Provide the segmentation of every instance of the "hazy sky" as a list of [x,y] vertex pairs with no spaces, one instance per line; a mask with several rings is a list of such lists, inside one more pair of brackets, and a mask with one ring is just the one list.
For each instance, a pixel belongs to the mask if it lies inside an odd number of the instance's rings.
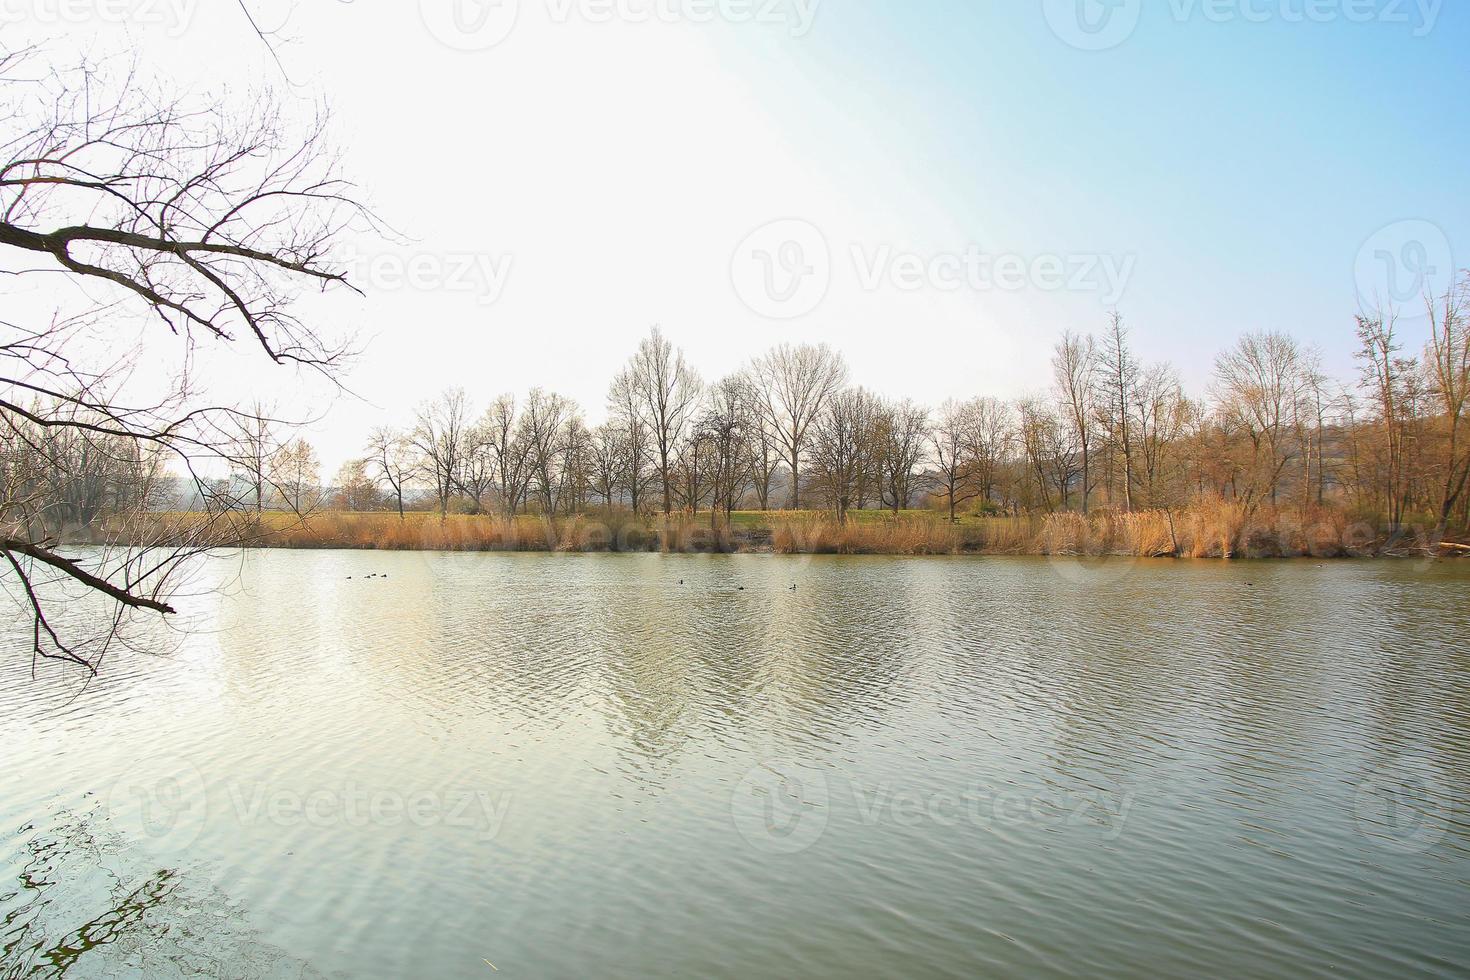
[[359,328],[368,345],[347,380],[366,399],[325,402],[295,376],[275,370],[230,372],[240,388],[326,414],[312,431],[330,473],[377,423],[407,421],[415,404],[447,385],[464,386],[478,403],[538,384],[575,397],[599,420],[608,379],[652,324],[660,324],[707,378],[736,369],[749,355],[781,341],[826,341],[845,351],[858,383],[934,403],[953,395],[1026,393],[1048,384],[1050,346],[1061,329],[1096,330],[1116,304],[1148,359],[1170,359],[1200,391],[1216,351],[1246,329],[1282,329],[1323,347],[1334,373],[1351,375],[1352,318],[1362,292],[1408,295],[1470,260],[1470,197],[1467,193],[1470,9],[1426,0],[924,0],[520,0],[256,3],[263,25],[285,24],[288,84],[232,2],[192,0],[0,0],[6,44],[44,38],[54,56],[132,46],[150,71],[247,109],[261,86],[331,105],[347,168],[377,212],[413,242],[352,241],[363,299],[343,293],[308,306],[328,323]]

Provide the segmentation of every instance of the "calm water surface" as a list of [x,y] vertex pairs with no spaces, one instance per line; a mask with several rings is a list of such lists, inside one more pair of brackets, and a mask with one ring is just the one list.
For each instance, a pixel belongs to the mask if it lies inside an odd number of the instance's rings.
[[261,553],[209,565],[184,603],[188,636],[140,636],[138,650],[112,650],[102,676],[83,692],[73,672],[42,669],[32,681],[23,632],[7,623],[0,692],[0,906],[4,976],[473,977],[504,976],[1465,976],[1470,956],[1470,565],[1414,563],[1054,565],[1043,560]]

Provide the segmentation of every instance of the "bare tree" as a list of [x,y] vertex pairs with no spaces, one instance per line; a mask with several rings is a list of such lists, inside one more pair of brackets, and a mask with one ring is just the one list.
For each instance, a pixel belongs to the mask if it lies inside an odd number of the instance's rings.
[[585,508],[588,491],[592,482],[593,461],[592,456],[592,436],[579,412],[573,404],[573,411],[563,425],[560,450],[560,468],[556,502],[564,514],[571,515]]
[[[686,434],[675,447],[672,471],[674,491],[680,507],[692,516],[697,513],[706,498],[713,494],[716,465],[713,432],[697,426],[690,426]],[[717,512],[718,508],[713,502],[710,508]]]
[[671,464],[675,450],[696,413],[702,388],[698,375],[686,364],[682,352],[675,349],[658,327],[653,327],[649,337],[642,340],[628,367],[628,376],[639,403],[638,410],[651,435],[658,456],[657,463],[663,491],[663,510],[667,515],[672,509],[672,475]]
[[1139,368],[1130,347],[1128,330],[1120,313],[1115,311],[1110,315],[1109,324],[1098,359],[1097,384],[1097,418],[1107,432],[1112,454],[1121,453],[1123,458],[1122,486],[1125,510],[1133,510],[1133,489],[1135,485],[1134,446],[1131,408],[1134,402]]
[[847,384],[847,370],[843,357],[825,345],[793,345],[782,344],[753,361],[751,374],[760,395],[760,405],[770,429],[785,452],[791,480],[790,509],[799,511],[801,461],[811,427],[829,402]]
[[973,469],[972,476],[978,498],[985,503],[990,502],[999,482],[1012,443],[1014,427],[1012,413],[1007,404],[993,397],[982,397],[971,402],[966,418],[969,427],[965,431],[965,449]]
[[1195,408],[1185,396],[1176,371],[1168,364],[1157,364],[1142,372],[1135,394],[1135,415],[1137,420],[1138,468],[1146,505],[1155,508],[1172,506],[1175,498],[1171,455],[1186,431]]
[[1081,512],[1088,515],[1092,487],[1090,454],[1096,417],[1095,397],[1097,390],[1098,356],[1095,342],[1091,336],[1083,337],[1067,331],[1054,349],[1053,364],[1054,381],[1058,399],[1064,407],[1067,419],[1080,452],[1081,480]]
[[320,483],[320,465],[315,449],[305,439],[297,438],[280,447],[271,458],[270,465],[272,483],[276,487],[284,506],[297,515],[305,515],[315,506]]
[[1052,406],[1040,397],[1022,398],[1018,404],[1020,442],[1036,484],[1042,505],[1047,512],[1066,507],[1071,485],[1079,474],[1078,459],[1078,445],[1073,439],[1075,434]]
[[1321,350],[1310,348],[1304,352],[1302,380],[1303,390],[1299,427],[1299,437],[1303,447],[1303,503],[1314,501],[1319,507],[1325,503],[1328,468],[1326,445],[1327,420],[1331,402],[1329,391],[1331,380],[1323,371]]
[[1397,531],[1402,522],[1407,503],[1406,429],[1402,409],[1405,398],[1403,379],[1408,365],[1398,356],[1402,348],[1397,335],[1397,315],[1393,310],[1361,313],[1356,317],[1359,345],[1358,358],[1363,364],[1362,385],[1370,394],[1382,434],[1383,470],[1376,480],[1391,527]]
[[592,432],[590,445],[591,487],[594,494],[602,498],[605,507],[612,508],[623,491],[623,479],[626,471],[628,446],[624,430],[609,421]]
[[530,393],[521,420],[522,437],[526,444],[530,469],[534,483],[541,497],[543,515],[548,519],[557,513],[558,491],[562,489],[567,446],[566,427],[575,420],[580,424],[575,403],[561,395],[536,388]]
[[643,401],[634,370],[630,367],[616,376],[609,389],[608,406],[611,423],[620,429],[626,450],[623,483],[629,494],[631,508],[635,514],[642,513],[644,493],[650,482],[650,462],[653,452],[649,426],[645,423],[642,409]]
[[896,517],[901,510],[909,506],[921,480],[922,469],[930,440],[930,422],[928,410],[908,400],[880,404],[876,425],[876,462],[880,483],[879,499]]
[[839,524],[846,524],[850,509],[858,502],[859,490],[868,474],[872,473],[876,465],[877,444],[876,433],[878,406],[875,398],[862,388],[844,390],[831,399],[813,427],[811,466],[814,488],[829,500],[835,509]]
[[413,450],[412,444],[406,436],[390,428],[383,427],[374,430],[369,439],[367,459],[374,471],[377,481],[387,487],[395,502],[400,520],[405,518],[405,491],[414,471]]
[[418,455],[420,472],[429,482],[437,500],[441,519],[447,516],[449,505],[460,485],[461,470],[467,450],[468,418],[467,400],[464,390],[455,388],[446,390],[436,399],[421,406],[418,411],[415,425],[408,438]]
[[1442,538],[1457,504],[1465,493],[1470,482],[1470,441],[1464,431],[1470,395],[1470,290],[1470,272],[1445,293],[1439,306],[1432,301],[1427,302],[1432,334],[1423,357],[1429,369],[1429,381],[1437,401],[1440,420],[1440,490],[1438,505],[1437,537]]
[[339,509],[350,512],[362,512],[374,510],[380,507],[382,501],[377,484],[369,470],[371,461],[367,459],[354,459],[343,462],[334,479],[335,489],[335,506]]
[[494,459],[503,512],[506,517],[514,516],[527,492],[531,475],[528,446],[522,434],[515,396],[506,393],[494,402],[479,426],[488,436],[490,451]]
[[1248,511],[1254,509],[1263,497],[1275,498],[1283,472],[1293,455],[1292,426],[1302,389],[1302,366],[1300,349],[1293,339],[1281,333],[1252,333],[1242,337],[1232,349],[1220,355],[1216,364],[1216,394],[1224,420],[1245,435],[1252,453],[1246,469],[1245,501]]
[[[305,284],[323,288],[346,283],[325,257],[345,224],[362,216],[323,141],[324,119],[317,119],[296,139],[281,113],[266,99],[235,116],[203,99],[198,106],[152,93],[135,77],[111,78],[89,66],[59,71],[24,51],[0,54],[0,110],[9,125],[0,140],[0,245],[8,283],[43,275],[67,281],[82,307],[46,326],[0,323],[0,432],[27,446],[38,432],[67,428],[126,442],[161,456],[191,480],[207,518],[156,533],[136,513],[126,524],[127,543],[83,557],[63,555],[47,516],[7,499],[0,531],[0,557],[15,575],[20,601],[34,621],[33,654],[96,667],[115,633],[109,629],[92,638],[66,639],[47,614],[46,593],[69,582],[112,602],[117,623],[134,610],[171,613],[168,596],[178,569],[206,543],[229,540],[237,525],[228,516],[241,503],[207,471],[245,469],[233,440],[251,422],[252,412],[210,403],[192,388],[187,352],[162,385],[126,384],[130,367],[122,358],[98,365],[83,336],[94,323],[131,323],[140,315],[185,339],[185,349],[211,347],[309,367],[330,376],[349,351],[345,341],[330,339],[293,315],[295,292]],[[68,410],[35,412],[36,399]]]
[[270,461],[280,447],[272,418],[274,412],[256,400],[244,414],[232,417],[230,421],[233,432],[232,451],[235,461],[235,477],[246,484],[257,516],[261,513],[266,503],[270,478]]
[[979,408],[976,402],[957,402],[950,399],[941,406],[931,436],[937,470],[936,485],[947,504],[950,523],[958,523],[957,510],[959,506],[979,495],[973,441]]
[[751,467],[749,457],[752,447],[751,432],[758,424],[754,401],[754,392],[745,376],[738,374],[723,379],[709,390],[706,409],[698,426],[709,446],[711,469],[711,527],[717,526],[718,516],[723,512],[727,525],[748,486]]
[[752,486],[755,492],[758,508],[762,511],[771,510],[770,499],[776,471],[781,464],[782,453],[774,427],[762,406],[758,391],[747,376],[747,384],[751,386],[754,416],[748,430],[748,454]]
[[498,434],[492,408],[466,430],[464,450],[458,476],[458,488],[465,498],[472,516],[477,516],[487,511],[486,502],[498,485],[499,469],[495,449]]

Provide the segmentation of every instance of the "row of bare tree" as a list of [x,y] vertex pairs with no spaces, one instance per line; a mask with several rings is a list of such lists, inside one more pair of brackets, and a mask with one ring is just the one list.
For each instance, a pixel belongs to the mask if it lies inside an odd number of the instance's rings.
[[1211,388],[1203,398],[1189,397],[1171,365],[1140,363],[1121,315],[1112,315],[1101,338],[1067,333],[1054,346],[1051,390],[1012,401],[987,397],[943,403],[936,411],[851,386],[842,356],[825,346],[778,346],[728,377],[706,384],[659,329],[654,329],[610,384],[604,423],[591,428],[573,400],[538,388],[522,401],[505,394],[478,415],[463,390],[448,391],[421,408],[411,427],[374,431],[365,456],[343,468],[337,479],[340,503],[353,509],[407,506],[426,491],[439,511],[570,514],[592,507],[628,506],[637,513],[709,511],[713,522],[737,509],[820,505],[845,521],[851,510],[877,507],[897,511],[927,500],[954,519],[969,511],[1008,512],[1181,507],[1206,494],[1239,501],[1249,514],[1266,503],[1313,507],[1339,502],[1398,526],[1410,514],[1428,516],[1442,530],[1467,520],[1470,439],[1464,430],[1470,378],[1470,330],[1465,329],[1469,279],[1430,305],[1431,338],[1421,358],[1403,358],[1394,317],[1362,315],[1357,321],[1361,378],[1336,384],[1323,373],[1320,354],[1282,333],[1250,333],[1217,358]]
[[474,514],[495,508],[508,515],[533,507],[544,514],[573,513],[592,504],[629,506],[636,512],[714,509],[730,513],[753,493],[761,508],[768,507],[779,467],[786,466],[790,507],[801,506],[802,468],[809,455],[819,467],[825,456],[813,450],[844,391],[847,372],[841,357],[826,346],[779,346],[743,372],[707,385],[656,327],[609,386],[606,423],[590,429],[580,408],[569,398],[537,388],[524,401],[505,394],[476,417],[464,392],[455,388],[421,407],[413,424],[404,430],[380,429],[372,434],[364,458],[346,466],[336,481],[347,502],[361,503],[374,483],[402,513],[406,500],[418,487],[428,491],[442,514],[458,503]]

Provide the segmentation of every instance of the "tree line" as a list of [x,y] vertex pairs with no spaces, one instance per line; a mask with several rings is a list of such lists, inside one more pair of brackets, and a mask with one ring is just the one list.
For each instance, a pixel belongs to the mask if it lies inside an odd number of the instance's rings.
[[609,384],[604,421],[593,426],[573,399],[537,387],[522,398],[503,394],[481,410],[458,388],[425,402],[407,425],[374,430],[361,457],[346,464],[336,478],[336,505],[350,510],[405,509],[426,501],[440,513],[572,515],[594,508],[627,508],[638,514],[707,513],[716,524],[738,510],[826,508],[844,523],[853,510],[935,507],[948,516],[1184,508],[1206,496],[1237,502],[1248,517],[1264,506],[1344,507],[1396,529],[1412,516],[1445,531],[1470,526],[1470,445],[1464,417],[1470,388],[1470,334],[1465,323],[1470,276],[1426,305],[1430,337],[1418,356],[1407,354],[1397,314],[1373,311],[1355,318],[1359,376],[1342,383],[1324,374],[1321,353],[1280,332],[1249,332],[1217,357],[1208,391],[1191,397],[1172,365],[1141,362],[1122,314],[1111,314],[1099,335],[1066,333],[1053,345],[1050,389],[1013,400],[985,397],[949,401],[932,408],[853,385],[842,355],[825,345],[778,345],[728,376],[706,383],[661,329],[653,329]]

